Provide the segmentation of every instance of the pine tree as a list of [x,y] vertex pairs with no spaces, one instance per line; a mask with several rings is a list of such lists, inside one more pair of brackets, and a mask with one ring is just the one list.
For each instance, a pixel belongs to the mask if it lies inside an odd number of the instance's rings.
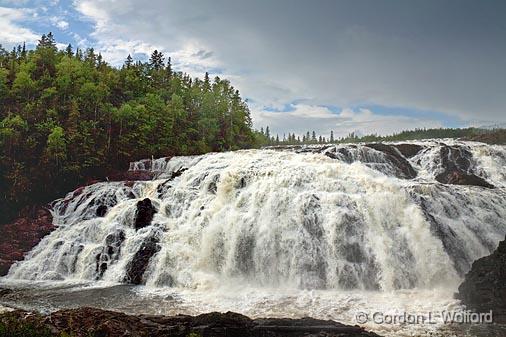
[[163,68],[164,66],[164,58],[163,53],[159,52],[157,51],[159,50],[154,50],[149,60],[149,64],[151,68],[155,70],[159,70]]
[[130,68],[133,62],[133,59],[130,54],[129,54],[126,59],[124,63],[124,66],[128,69]]
[[26,49],[26,45],[24,41],[23,43],[21,54],[21,56],[23,60],[26,59],[27,52]]
[[171,79],[173,74],[172,66],[171,61],[172,63],[171,57],[169,57],[167,62],[166,69],[166,76],[168,80],[169,83]]
[[65,54],[69,57],[73,57],[73,53],[72,46],[71,44],[68,44],[65,50]]
[[334,133],[332,130],[330,133],[330,142],[333,143],[334,143]]

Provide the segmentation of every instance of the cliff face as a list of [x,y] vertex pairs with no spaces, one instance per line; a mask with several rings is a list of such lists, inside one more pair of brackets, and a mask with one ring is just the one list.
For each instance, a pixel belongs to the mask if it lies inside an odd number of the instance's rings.
[[459,287],[459,292],[457,296],[465,304],[467,308],[479,312],[484,312],[493,311],[493,318],[495,323],[506,323],[506,239],[501,241],[497,249],[490,255],[477,260],[473,264],[471,269],[467,274],[464,281]]
[[11,265],[15,262],[23,259],[25,254],[31,250],[34,246],[38,244],[41,239],[48,234],[55,228],[52,222],[52,215],[45,207],[28,207],[22,211],[19,218],[12,222],[1,226],[0,245],[0,276],[6,275]]

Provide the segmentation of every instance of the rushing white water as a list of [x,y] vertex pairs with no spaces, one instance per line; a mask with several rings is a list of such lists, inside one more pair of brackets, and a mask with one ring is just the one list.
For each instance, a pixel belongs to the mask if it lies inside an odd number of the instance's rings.
[[[389,292],[405,288],[422,293],[443,288],[448,296],[442,301],[451,302],[451,294],[473,261],[492,252],[506,233],[506,147],[446,140],[411,143],[417,148],[416,153],[402,155],[393,143],[387,149],[363,145],[331,145],[284,149],[252,150],[143,161],[131,164],[130,170],[152,170],[156,177],[153,181],[128,183],[99,183],[71,193],[54,204],[53,216],[58,228],[31,251],[25,260],[13,266],[6,279],[10,282],[21,280],[102,281],[116,283],[131,280],[129,270],[143,263],[141,283],[153,290],[169,287],[212,294],[224,285],[265,289],[320,289],[328,291],[378,291],[374,298],[385,298]],[[496,188],[439,183],[436,179],[448,166],[455,164],[465,173],[480,177]],[[138,202],[148,197],[156,211],[150,225],[135,229]],[[139,250],[147,257],[139,260]],[[98,216],[100,206],[105,216]]]

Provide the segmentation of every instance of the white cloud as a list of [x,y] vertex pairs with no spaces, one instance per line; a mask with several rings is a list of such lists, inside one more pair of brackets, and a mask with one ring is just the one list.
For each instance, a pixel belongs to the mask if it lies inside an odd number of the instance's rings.
[[33,10],[22,8],[14,8],[0,7],[0,40],[4,47],[11,47],[16,44],[24,42],[29,43],[36,43],[39,38],[39,36],[29,29],[24,27],[20,24],[20,21],[26,20],[34,14]]
[[359,109],[355,110],[348,108],[343,109],[336,114],[327,107],[302,104],[297,104],[292,106],[293,110],[286,112],[274,112],[258,110],[253,110],[254,119],[257,128],[269,126],[272,134],[279,134],[281,137],[284,132],[294,132],[299,135],[303,135],[308,131],[314,131],[325,136],[329,136],[331,130],[334,131],[334,136],[339,137],[346,136],[352,132],[360,134],[373,134],[386,135],[394,133],[400,130],[406,130],[418,128],[431,128],[442,127],[442,123],[436,120],[428,119],[415,118],[407,116],[389,115],[379,115],[368,109]]
[[57,16],[53,16],[49,18],[49,19],[52,24],[57,27],[61,30],[67,30],[69,27],[69,23],[63,17]]

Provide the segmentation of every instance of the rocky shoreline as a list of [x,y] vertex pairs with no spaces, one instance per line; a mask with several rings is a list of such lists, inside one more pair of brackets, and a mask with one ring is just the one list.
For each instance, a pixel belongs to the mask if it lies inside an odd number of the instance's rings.
[[282,318],[271,318],[251,319],[240,314],[231,312],[223,313],[214,312],[195,316],[181,315],[173,316],[127,315],[122,313],[84,307],[79,309],[61,310],[48,315],[44,315],[18,310],[0,314],[0,337],[12,336],[55,337],[67,336],[80,337],[176,337],[295,337],[303,336],[338,337],[380,337],[376,333],[368,332],[358,326],[350,326],[329,320],[320,320],[309,318],[294,319]]
[[506,237],[491,255],[479,259],[474,262],[470,271],[466,274],[465,279],[459,287],[459,292],[456,296],[465,305],[467,309],[479,312],[493,312],[493,319],[495,323],[506,324]]

